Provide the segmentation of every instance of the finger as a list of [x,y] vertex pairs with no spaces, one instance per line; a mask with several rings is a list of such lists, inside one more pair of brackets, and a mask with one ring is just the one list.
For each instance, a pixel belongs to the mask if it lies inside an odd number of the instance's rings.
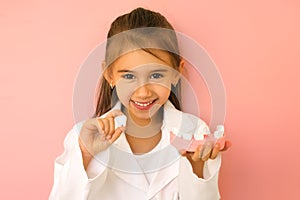
[[104,124],[101,118],[96,118],[97,123],[95,123],[95,125],[98,129],[99,134],[100,133],[104,133]]
[[111,139],[112,135],[115,131],[115,127],[114,118],[112,117],[107,118],[108,121],[109,131],[106,137],[108,140]]
[[215,159],[220,151],[220,145],[217,143],[214,147],[211,154],[210,158],[213,159]]
[[208,145],[205,145],[203,149],[201,158],[203,161],[207,161],[210,157],[212,150],[212,145],[210,144],[206,144]]
[[114,132],[114,133],[109,141],[111,143],[113,143],[118,137],[119,139],[119,137],[124,130],[125,130],[124,127],[118,127]]
[[232,143],[228,140],[225,141],[225,145],[224,148],[220,151],[225,151],[229,149],[232,145]]
[[104,124],[102,120],[103,119],[98,118],[97,121],[98,122],[97,125],[99,128],[98,129],[98,133],[100,134],[96,135],[100,138],[101,141],[105,141],[106,139],[105,133],[104,129],[103,129],[105,125]]
[[103,124],[103,128],[104,134],[106,137],[109,132],[109,127],[110,129],[109,124],[109,122],[107,118],[103,118],[102,120]]
[[199,145],[196,149],[196,150],[192,156],[192,160],[197,161],[198,161],[202,158],[200,158],[200,154],[202,151],[203,146],[201,145]]

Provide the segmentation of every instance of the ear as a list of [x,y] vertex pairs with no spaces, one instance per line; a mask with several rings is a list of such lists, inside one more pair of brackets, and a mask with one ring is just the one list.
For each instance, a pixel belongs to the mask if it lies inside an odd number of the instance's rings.
[[103,76],[106,80],[108,83],[112,84],[113,81],[111,69],[110,71],[106,65],[106,63],[104,59],[102,62],[102,66]]
[[176,73],[174,80],[172,83],[175,87],[176,86],[178,82],[179,81],[184,69],[184,65],[185,63],[183,59],[182,58],[179,64],[178,69],[179,72]]
[[184,67],[185,63],[184,59],[181,59],[180,63],[179,64],[179,70],[180,74],[183,74]]

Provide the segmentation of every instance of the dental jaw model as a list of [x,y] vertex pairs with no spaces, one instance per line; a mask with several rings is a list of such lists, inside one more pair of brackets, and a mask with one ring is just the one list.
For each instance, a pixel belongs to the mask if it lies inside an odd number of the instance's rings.
[[[195,152],[197,147],[202,144],[202,148],[200,154],[200,158],[203,158],[210,154],[217,141],[220,145],[220,149],[223,149],[225,145],[225,137],[223,137],[224,133],[224,125],[218,125],[213,133],[211,133],[208,127],[200,124],[198,128],[195,128],[199,121],[195,116],[187,114],[182,115],[182,124],[178,131],[178,129],[173,127],[170,133],[170,142],[173,146],[179,150],[183,149],[189,152]],[[126,126],[127,117],[124,114],[119,116],[115,117],[115,127]]]
[[217,141],[220,146],[220,149],[223,149],[225,145],[225,138],[223,137],[224,133],[224,125],[218,125],[215,131],[212,134],[206,124],[200,123],[199,119],[192,115],[184,113],[182,116],[181,125],[179,129],[173,127],[170,132],[170,142],[176,149],[180,150],[184,149],[186,151],[191,152],[195,152],[197,147],[202,144],[202,146],[200,154],[200,158],[205,158],[209,154],[210,154]]

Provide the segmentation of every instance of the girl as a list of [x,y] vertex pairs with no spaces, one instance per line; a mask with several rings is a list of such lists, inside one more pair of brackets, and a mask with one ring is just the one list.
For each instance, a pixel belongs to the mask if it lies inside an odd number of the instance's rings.
[[[112,24],[108,32],[103,77],[101,81],[96,110],[93,118],[76,124],[66,137],[64,142],[65,152],[56,159],[54,183],[49,199],[77,199],[126,200],[130,199],[145,200],[155,199],[212,200],[220,199],[218,188],[218,174],[220,167],[220,157],[219,152],[227,150],[230,146],[230,142],[226,141],[224,146],[217,141],[209,153],[203,155],[204,145],[190,138],[197,138],[201,140],[208,131],[207,125],[199,118],[180,111],[180,76],[184,63],[179,53],[176,35],[173,28],[165,18],[158,13],[141,8],[137,8],[131,12],[117,18]],[[182,145],[182,137],[189,142]],[[196,144],[196,148],[192,149],[189,148]]]

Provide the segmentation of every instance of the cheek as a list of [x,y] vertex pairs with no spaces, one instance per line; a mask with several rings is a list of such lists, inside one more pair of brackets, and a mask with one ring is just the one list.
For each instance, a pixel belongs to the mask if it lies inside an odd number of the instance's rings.
[[170,90],[169,88],[165,86],[158,85],[153,87],[153,91],[155,91],[157,95],[158,96],[159,96],[161,102],[163,105],[168,98],[170,94]]
[[135,90],[136,90],[137,86],[135,82],[131,82],[120,80],[116,85],[116,89],[118,97],[122,104],[126,107],[128,106],[129,102],[130,99]]

